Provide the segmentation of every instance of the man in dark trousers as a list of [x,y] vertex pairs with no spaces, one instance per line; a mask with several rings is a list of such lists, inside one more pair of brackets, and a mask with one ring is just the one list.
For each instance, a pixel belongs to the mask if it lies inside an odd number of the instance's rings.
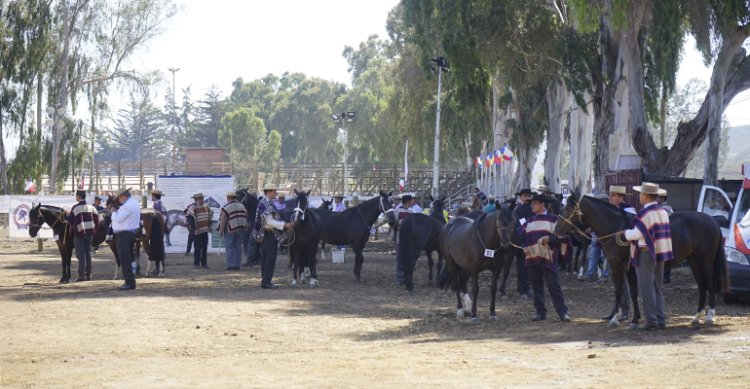
[[204,197],[202,193],[196,193],[193,197],[195,204],[188,209],[187,216],[189,228],[194,232],[194,269],[208,269],[207,260],[208,236],[211,229],[212,211],[208,206],[204,204]]
[[[93,206],[98,211],[96,212],[101,213],[106,211],[106,209],[102,204],[103,197],[99,195],[96,195],[95,198]],[[93,252],[94,254],[98,253],[99,246],[97,245],[98,246],[93,246]]]
[[79,263],[78,270],[78,277],[74,282],[91,281],[91,266],[92,262],[91,255],[93,237],[96,233],[99,227],[99,216],[95,207],[86,203],[86,192],[82,190],[77,190],[75,197],[77,202],[72,208],[68,216],[69,225],[73,232],[75,253]]
[[[190,227],[188,224],[188,233],[187,244],[185,254],[186,257],[189,256],[193,246],[194,238],[194,231],[190,229]],[[183,212],[185,213],[186,217],[187,217],[188,212],[194,205],[195,207],[195,202],[193,202],[186,207]]]
[[544,287],[546,283],[556,311],[563,322],[569,322],[570,318],[561,288],[557,265],[557,258],[560,242],[553,232],[554,226],[557,219],[547,208],[552,199],[541,194],[537,194],[532,197],[531,205],[534,215],[522,225],[521,238],[524,245],[525,264],[534,292],[534,303],[536,314],[531,321],[541,321],[546,319],[547,313],[544,301]]
[[[524,257],[523,252],[519,250],[515,250],[516,254],[515,258],[516,262],[517,280],[517,290],[522,299],[528,299],[531,295],[531,286],[524,263]],[[533,192],[528,188],[525,188],[516,194],[519,203],[514,212],[520,224],[533,217],[533,213],[531,209],[530,201],[533,196]]]
[[276,236],[276,230],[281,231],[292,228],[292,224],[278,220],[278,212],[274,206],[273,201],[276,197],[277,186],[270,184],[266,184],[263,189],[264,196],[259,203],[256,212],[253,229],[253,238],[260,246],[261,259],[260,257],[262,278],[261,283],[261,288],[266,289],[274,289],[279,288],[272,281],[275,269],[278,246],[278,240]]
[[136,233],[140,226],[140,207],[137,201],[130,193],[130,188],[123,188],[118,193],[118,200],[121,205],[118,209],[110,208],[111,215],[112,227],[117,250],[125,282],[119,289],[122,290],[132,290],[136,288],[135,278],[132,267],[133,257],[133,246]]

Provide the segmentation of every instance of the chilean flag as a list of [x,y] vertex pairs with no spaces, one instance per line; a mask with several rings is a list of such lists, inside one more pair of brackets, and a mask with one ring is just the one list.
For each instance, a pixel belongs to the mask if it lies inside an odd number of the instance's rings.
[[494,161],[495,165],[499,165],[502,163],[503,159],[503,158],[502,154],[500,150],[496,150],[494,154]]
[[492,153],[488,153],[486,159],[486,166],[489,167],[491,166],[493,162],[493,158]]
[[505,143],[502,149],[503,150],[502,153],[504,159],[508,161],[512,160],[512,158],[514,154],[513,153],[508,146],[507,143]]
[[34,193],[36,192],[36,188],[34,182],[30,179],[28,179],[25,186],[24,191],[32,193]]
[[479,168],[483,168],[484,164],[482,162],[481,156],[478,156],[475,160],[475,165],[481,167]]

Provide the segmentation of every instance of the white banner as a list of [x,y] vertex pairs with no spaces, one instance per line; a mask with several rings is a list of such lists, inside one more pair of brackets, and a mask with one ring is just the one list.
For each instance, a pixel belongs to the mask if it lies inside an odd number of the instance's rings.
[[208,252],[223,252],[223,243],[221,237],[215,231],[218,223],[220,208],[226,204],[226,193],[235,190],[234,180],[233,176],[159,176],[156,183],[156,188],[163,192],[162,203],[167,211],[167,229],[169,233],[165,238],[165,249],[167,253],[184,253],[186,249],[188,233],[184,211],[187,206],[193,203],[192,196],[196,193],[203,193],[204,201],[213,211],[213,223],[209,238]]
[[0,195],[0,213],[9,213],[10,203],[9,205],[10,200],[10,196],[8,195]]
[[[30,238],[28,228],[29,222],[29,213],[32,207],[40,202],[45,205],[51,205],[61,207],[68,210],[76,203],[74,196],[32,196],[10,196],[9,205],[9,237],[18,238]],[[48,238],[53,238],[52,230],[44,223],[37,237]]]

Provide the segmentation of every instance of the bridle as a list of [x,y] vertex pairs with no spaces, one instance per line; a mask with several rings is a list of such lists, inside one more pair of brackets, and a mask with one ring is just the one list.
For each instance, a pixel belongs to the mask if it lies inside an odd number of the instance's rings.
[[[588,240],[592,240],[592,238],[578,227],[578,225],[573,222],[572,219],[577,216],[579,223],[583,223],[582,216],[583,218],[583,213],[580,207],[580,200],[575,203],[573,211],[567,219],[564,215],[559,215],[558,218],[568,224],[581,236]],[[630,243],[622,237],[622,231],[616,231],[616,232],[597,237],[597,239],[600,243],[605,244],[612,238],[614,237],[617,244],[624,247],[630,245]]]
[[[306,211],[309,206],[309,202],[306,204],[304,209],[300,207],[300,202],[298,199],[297,205],[294,209],[294,217],[295,221],[305,221]],[[297,215],[301,215],[302,216],[297,217]]]
[[[39,214],[37,218],[38,219],[36,224],[30,224],[29,227],[33,227],[37,229],[41,229],[42,225],[46,223],[46,221],[41,211],[44,206],[40,206],[39,210]],[[54,229],[55,226],[61,223],[68,223],[62,219],[64,219],[64,213],[61,209],[58,216],[55,220],[50,226],[51,229]],[[48,210],[50,209],[45,207],[44,209]]]

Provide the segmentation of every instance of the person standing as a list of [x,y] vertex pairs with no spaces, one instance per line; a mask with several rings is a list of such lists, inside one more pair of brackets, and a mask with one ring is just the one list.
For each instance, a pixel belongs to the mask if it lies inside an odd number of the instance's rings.
[[226,260],[226,270],[239,270],[242,262],[242,241],[247,229],[248,224],[247,217],[247,211],[243,204],[237,201],[236,192],[227,192],[227,204],[221,208],[220,213],[219,223],[217,231],[220,235],[223,235],[225,248]]
[[540,194],[532,196],[531,205],[534,215],[522,226],[521,237],[525,245],[524,252],[526,257],[525,264],[533,289],[536,314],[531,321],[545,321],[547,313],[544,300],[544,284],[546,283],[555,308],[562,322],[569,322],[570,320],[563,293],[561,289],[557,265],[558,246],[560,242],[553,232],[554,225],[558,218],[550,213],[547,208],[552,199]]
[[[193,246],[195,234],[194,236],[194,230],[192,229],[191,228],[189,223],[187,227],[188,231],[187,244],[185,254],[186,257],[189,256]],[[187,217],[188,212],[191,208],[195,206],[195,202],[189,204],[183,211],[186,217]]]
[[75,253],[79,263],[78,270],[78,277],[74,282],[91,281],[91,276],[92,258],[91,260],[92,240],[99,227],[99,216],[95,207],[86,203],[86,192],[82,190],[77,190],[75,196],[77,202],[72,208],[68,216],[68,222],[71,229],[74,242]]
[[[516,262],[517,280],[517,291],[522,299],[528,299],[532,295],[531,286],[525,265],[525,257],[522,251],[518,250],[513,250],[511,251],[518,254],[515,257]],[[521,225],[534,216],[530,203],[534,193],[528,188],[524,188],[515,194],[518,199],[518,204],[514,211],[516,217]]]
[[[106,211],[106,209],[102,204],[103,197],[99,195],[95,196],[93,207],[97,210],[97,213],[101,213]],[[99,245],[95,245],[97,246],[93,246],[93,252],[94,254],[98,253]]]
[[166,220],[167,216],[167,211],[164,206],[161,200],[163,193],[159,190],[151,190],[151,197],[153,204],[152,208],[158,213]]
[[277,254],[278,242],[275,232],[275,229],[281,231],[292,228],[292,224],[278,220],[278,210],[274,207],[273,201],[276,197],[277,186],[268,184],[263,187],[264,196],[259,203],[256,212],[253,229],[253,237],[260,246],[260,256],[262,280],[261,281],[261,288],[266,289],[275,289],[279,287],[271,282],[274,274]]
[[634,220],[634,228],[622,231],[625,239],[631,242],[631,265],[635,267],[638,283],[639,295],[642,299],[645,320],[645,324],[637,329],[648,331],[659,328],[666,328],[666,317],[664,313],[664,301],[661,287],[665,262],[673,260],[671,233],[669,217],[666,211],[658,204],[657,199],[659,192],[658,184],[645,182],[640,186],[634,186],[633,190],[639,192],[639,199],[643,207]]
[[334,194],[333,198],[334,202],[332,211],[335,212],[342,212],[347,209],[346,208],[345,204],[343,202],[344,196],[340,194]]
[[[674,214],[673,208],[667,202],[667,196],[668,192],[664,189],[660,188],[659,191],[659,195],[657,201],[661,207],[665,210],[670,217]],[[671,283],[671,267],[669,264],[665,264],[664,269],[663,284],[667,284]]]
[[208,237],[211,227],[212,215],[212,211],[208,206],[204,204],[204,198],[202,193],[196,193],[193,197],[195,205],[189,208],[187,215],[188,223],[194,234],[194,269],[208,269],[207,260]]
[[[251,223],[254,224],[255,214],[249,215],[248,220],[249,235],[247,246],[247,260],[244,266],[251,267],[260,264],[260,245],[256,241],[253,236],[252,227]],[[264,197],[262,195],[258,197],[258,202],[262,201]],[[257,205],[256,210],[257,212]]]
[[118,200],[121,205],[116,209],[110,208],[111,216],[112,228],[122,271],[125,282],[118,288],[121,290],[131,290],[136,289],[136,285],[135,278],[132,267],[133,257],[133,246],[136,233],[140,227],[140,208],[137,200],[131,196],[130,188],[123,188],[118,193]]

